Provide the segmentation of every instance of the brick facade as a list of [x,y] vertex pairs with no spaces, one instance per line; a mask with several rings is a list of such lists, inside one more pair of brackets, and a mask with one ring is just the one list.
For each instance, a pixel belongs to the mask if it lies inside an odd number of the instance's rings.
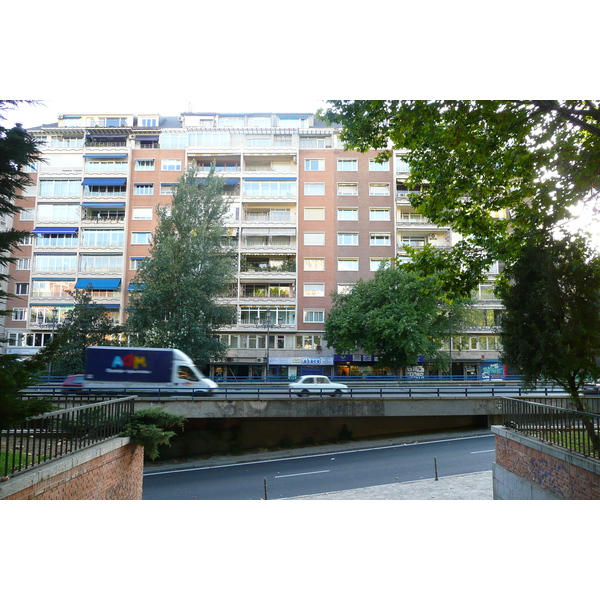
[[[500,471],[513,474],[511,499],[536,499],[542,496],[568,500],[585,500],[600,499],[600,461],[573,453],[555,446],[550,445],[501,427],[492,427],[496,437],[496,458],[495,467]],[[517,480],[522,490],[535,488],[539,492],[537,496],[529,496],[530,492],[516,492],[514,484]]]
[[0,499],[29,500],[141,500],[144,458],[143,448],[129,442],[127,438],[116,438],[46,465],[41,466],[15,476],[8,481],[0,484]]

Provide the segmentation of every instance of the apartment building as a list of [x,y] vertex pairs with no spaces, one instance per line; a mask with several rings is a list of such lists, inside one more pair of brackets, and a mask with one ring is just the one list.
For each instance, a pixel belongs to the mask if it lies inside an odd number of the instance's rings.
[[[336,355],[323,338],[323,324],[331,303],[330,293],[347,291],[360,279],[369,279],[382,263],[405,253],[405,246],[452,245],[452,231],[432,225],[412,209],[405,183],[409,171],[400,151],[389,162],[376,162],[376,154],[344,151],[336,128],[318,122],[314,114],[233,114],[193,112],[170,118],[154,114],[60,114],[57,124],[30,129],[43,150],[44,161],[31,169],[32,185],[23,192],[22,211],[15,219],[15,227],[32,232],[28,241],[20,247],[10,286],[17,297],[9,301],[10,316],[6,320],[7,352],[27,356],[45,345],[73,306],[68,292],[92,285],[94,300],[104,306],[116,323],[125,321],[130,285],[140,261],[147,257],[156,221],[155,206],[169,203],[174,185],[188,165],[194,165],[199,179],[206,177],[213,163],[224,180],[229,209],[226,224],[231,244],[237,249],[238,273],[228,296],[220,300],[236,307],[237,320],[218,332],[229,348],[225,358],[210,365],[210,375],[220,378],[279,376],[292,378],[309,372],[332,375],[374,372],[376,357],[360,354]],[[479,289],[480,324],[456,336],[452,347],[453,371],[456,376],[499,376],[497,339],[494,331],[499,309],[491,285]],[[408,370],[417,377],[427,373],[426,361]]]

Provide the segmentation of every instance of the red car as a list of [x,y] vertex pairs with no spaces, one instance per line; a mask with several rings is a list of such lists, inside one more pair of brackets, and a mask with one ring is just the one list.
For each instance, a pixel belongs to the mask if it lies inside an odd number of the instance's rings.
[[84,380],[84,374],[69,375],[61,384],[61,391],[64,393],[80,393],[82,389],[82,384]]

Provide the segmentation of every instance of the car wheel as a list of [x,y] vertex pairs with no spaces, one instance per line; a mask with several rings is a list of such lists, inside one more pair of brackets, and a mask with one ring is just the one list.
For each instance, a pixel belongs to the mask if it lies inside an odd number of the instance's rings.
[[309,395],[309,391],[307,390],[303,390],[297,394],[299,395],[297,396],[302,397],[308,397]]
[[342,394],[341,390],[337,390],[330,395],[333,397],[338,397],[342,396]]

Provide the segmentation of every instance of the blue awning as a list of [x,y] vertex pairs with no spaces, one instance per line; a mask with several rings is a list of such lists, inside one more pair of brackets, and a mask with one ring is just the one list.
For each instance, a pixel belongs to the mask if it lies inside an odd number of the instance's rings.
[[124,202],[83,202],[81,205],[82,207],[91,208],[93,207],[98,208],[113,208],[124,207],[126,203]]
[[77,233],[79,228],[75,227],[35,227],[32,232],[34,234],[73,234]]
[[82,186],[122,186],[126,184],[126,178],[84,178],[82,182]]
[[116,290],[119,286],[121,282],[121,278],[109,279],[81,278],[77,280],[75,285],[75,289],[85,289],[91,285],[93,289],[102,290]]

